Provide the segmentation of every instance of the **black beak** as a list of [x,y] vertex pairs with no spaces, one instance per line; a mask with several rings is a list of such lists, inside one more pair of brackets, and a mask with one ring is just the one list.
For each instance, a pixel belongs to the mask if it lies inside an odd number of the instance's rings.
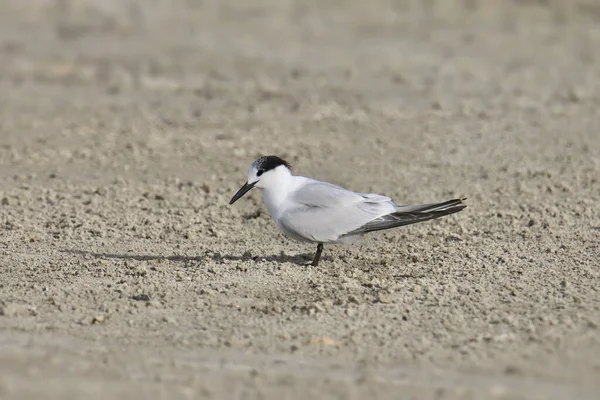
[[240,198],[249,191],[256,185],[258,181],[257,181],[250,184],[249,183],[245,183],[236,193],[230,201],[229,203],[230,205],[237,201]]

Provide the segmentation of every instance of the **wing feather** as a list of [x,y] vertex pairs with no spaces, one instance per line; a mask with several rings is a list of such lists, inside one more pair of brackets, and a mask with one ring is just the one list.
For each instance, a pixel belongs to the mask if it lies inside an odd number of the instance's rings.
[[356,230],[373,220],[396,210],[395,206],[388,197],[374,194],[362,194],[349,191],[338,186],[324,182],[315,181],[301,186],[301,190],[296,190],[290,194],[290,203],[296,205],[286,211],[278,222],[285,231],[291,232],[305,240],[327,243],[337,241],[343,235]]

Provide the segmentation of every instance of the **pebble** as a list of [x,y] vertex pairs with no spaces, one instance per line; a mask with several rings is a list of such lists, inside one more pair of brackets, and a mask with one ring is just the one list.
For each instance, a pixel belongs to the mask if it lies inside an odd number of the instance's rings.
[[348,298],[348,302],[356,304],[359,304],[360,303],[359,299],[355,296],[354,295],[350,295]]
[[384,294],[378,294],[377,299],[376,297],[376,302],[384,304],[389,304],[393,302],[391,296]]
[[317,312],[321,312],[325,311],[324,307],[320,304],[319,303],[315,303],[310,307],[312,308]]
[[568,288],[569,284],[568,283],[564,278],[563,280],[561,280],[560,284],[561,288],[565,289]]

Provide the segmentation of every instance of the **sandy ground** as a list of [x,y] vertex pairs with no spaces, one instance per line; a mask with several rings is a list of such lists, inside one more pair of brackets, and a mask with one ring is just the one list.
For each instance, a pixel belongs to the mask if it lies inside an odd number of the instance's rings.
[[[140,398],[311,398],[520,399],[593,399],[600,390],[600,93],[600,4],[595,1],[208,1],[99,1],[4,0],[0,4],[0,391],[1,399]],[[315,248],[288,240],[275,227],[256,192],[230,207],[226,204],[245,179],[248,165],[260,154],[277,154],[291,161],[296,173],[330,181],[358,191],[384,193],[401,203],[437,201],[467,195],[468,209],[448,218],[373,235],[352,247],[327,247],[319,268],[306,267]]]

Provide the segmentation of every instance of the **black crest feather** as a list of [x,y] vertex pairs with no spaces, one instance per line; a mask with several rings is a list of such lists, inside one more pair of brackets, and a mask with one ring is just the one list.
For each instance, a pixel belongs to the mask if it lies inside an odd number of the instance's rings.
[[283,165],[291,170],[291,166],[288,162],[277,156],[272,155],[268,156],[263,156],[257,159],[254,163],[258,170],[262,169],[265,172],[276,168],[279,166]]

